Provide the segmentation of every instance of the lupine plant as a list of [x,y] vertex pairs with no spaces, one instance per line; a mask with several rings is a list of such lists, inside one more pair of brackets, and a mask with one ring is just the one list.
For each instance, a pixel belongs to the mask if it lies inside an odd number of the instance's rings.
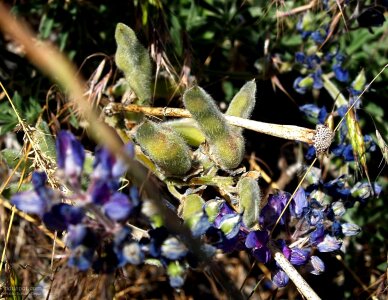
[[[124,74],[128,94],[133,103],[131,114],[124,110],[129,107],[122,103],[120,110],[113,106],[106,107],[107,118],[125,116],[132,119],[136,125],[132,128],[126,128],[116,121],[113,126],[125,134],[126,143],[123,152],[129,157],[143,163],[167,188],[170,194],[165,200],[166,207],[180,217],[181,225],[190,229],[191,237],[169,231],[160,212],[152,201],[142,196],[141,186],[136,186],[128,171],[132,166],[103,147],[97,147],[92,158],[92,171],[87,171],[88,158],[80,141],[69,131],[60,131],[56,138],[57,173],[58,188],[49,187],[46,182],[47,174],[37,171],[32,174],[33,189],[13,195],[11,201],[18,209],[41,218],[47,229],[58,232],[64,232],[69,254],[67,258],[68,265],[82,271],[111,272],[128,264],[136,265],[151,264],[164,267],[171,286],[178,289],[183,286],[188,271],[212,259],[217,252],[229,253],[246,250],[257,262],[265,264],[272,274],[272,281],[278,288],[288,285],[290,273],[276,258],[276,249],[298,270],[305,270],[317,276],[326,270],[320,253],[336,252],[343,248],[343,239],[360,233],[360,227],[343,219],[347,210],[373,196],[378,196],[381,190],[379,184],[363,181],[355,182],[345,175],[323,181],[320,169],[312,165],[294,193],[278,190],[265,197],[260,187],[260,172],[247,172],[244,166],[245,148],[244,125],[239,127],[230,124],[228,116],[248,120],[256,104],[256,81],[248,81],[233,98],[224,115],[210,94],[195,84],[184,92],[182,99],[186,111],[176,110],[176,116],[191,118],[183,120],[156,121],[149,116],[144,116],[138,108],[151,104],[151,61],[145,48],[141,45],[132,29],[121,23],[116,28],[117,51],[115,58],[117,66]],[[326,155],[360,163],[367,175],[365,154],[375,148],[369,136],[363,136],[356,120],[357,101],[366,81],[363,70],[349,85],[350,101],[346,100],[325,73],[326,67],[330,67],[339,82],[350,82],[350,77],[344,66],[345,56],[335,48],[324,57],[312,45],[307,51],[295,53],[295,60],[304,75],[295,79],[294,86],[298,93],[324,88],[335,97],[340,96],[335,111],[329,113],[326,108],[308,104],[300,108],[316,126],[307,156],[312,161],[317,155],[321,160]],[[305,14],[296,27],[304,39],[310,39],[315,43],[324,43],[330,24],[318,30],[311,28],[312,14]],[[188,237],[200,242],[201,255],[187,244]],[[333,120],[343,123],[334,131]],[[172,198],[178,199],[179,204],[173,205]]]

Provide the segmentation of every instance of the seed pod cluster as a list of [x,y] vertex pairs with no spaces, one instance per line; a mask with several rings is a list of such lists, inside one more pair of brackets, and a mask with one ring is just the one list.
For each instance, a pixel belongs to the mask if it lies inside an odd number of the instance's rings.
[[261,198],[260,188],[255,178],[248,177],[244,177],[239,180],[237,186],[238,194],[240,199],[239,206],[240,212],[243,213],[243,222],[247,227],[251,228],[255,227],[258,223],[259,216],[260,212]]
[[150,58],[147,50],[138,40],[133,30],[129,27],[122,23],[118,23],[116,27],[115,36],[117,47],[115,58],[116,65],[123,72],[130,87],[139,99],[138,104],[142,105],[149,104],[151,97],[151,76],[152,68]]
[[171,128],[163,124],[158,124],[148,120],[145,120],[137,129],[135,136],[135,139],[142,149],[150,158],[166,175],[177,176],[181,176],[187,173],[191,168],[191,151],[181,136]]
[[195,85],[194,87],[186,91],[183,97],[184,104],[198,124],[202,132],[203,132],[210,147],[211,153],[215,161],[219,164],[222,169],[229,170],[238,167],[243,158],[245,150],[245,145],[243,137],[240,131],[236,130],[228,125],[226,120],[209,94],[208,94],[201,88]]

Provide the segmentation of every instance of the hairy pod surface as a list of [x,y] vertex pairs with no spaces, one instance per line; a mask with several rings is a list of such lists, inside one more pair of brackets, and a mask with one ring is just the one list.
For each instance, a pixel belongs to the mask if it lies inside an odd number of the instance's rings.
[[243,213],[243,222],[247,227],[251,228],[258,224],[259,215],[260,213],[261,197],[260,188],[257,182],[254,178],[248,177],[244,177],[239,180],[237,185],[238,193],[240,198],[240,202],[239,207],[241,213]]
[[180,176],[185,174],[191,169],[191,151],[181,136],[171,128],[165,125],[155,123],[148,120],[145,120],[137,129],[135,136],[136,140],[142,149],[161,170],[167,175]]
[[200,212],[202,212],[204,203],[205,205],[205,201],[199,195],[195,194],[192,194],[185,197],[183,205],[182,217],[184,220],[188,220],[191,217]]
[[129,27],[122,23],[118,23],[116,27],[115,36],[117,47],[115,58],[116,65],[123,72],[130,87],[139,99],[138,104],[142,105],[149,104],[151,97],[151,75],[152,69],[150,57],[148,51],[138,40],[134,31]]
[[215,160],[222,168],[227,170],[236,168],[242,161],[245,151],[245,145],[243,137],[241,133],[228,125],[226,120],[209,94],[206,93],[202,88],[195,86],[185,92],[183,99],[185,106],[190,112],[204,134],[210,146],[211,152]]
[[256,84],[254,80],[253,80],[246,83],[234,97],[231,102],[226,112],[226,115],[234,116],[249,119],[255,106],[256,100],[255,96],[256,94]]

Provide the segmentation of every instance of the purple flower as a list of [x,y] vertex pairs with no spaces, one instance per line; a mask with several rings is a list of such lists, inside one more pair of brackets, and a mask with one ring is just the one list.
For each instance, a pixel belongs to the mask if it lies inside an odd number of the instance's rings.
[[319,56],[315,54],[314,54],[306,57],[306,61],[307,67],[308,69],[313,70],[317,69],[318,68],[321,62],[321,60]]
[[51,210],[43,215],[43,221],[48,229],[55,231],[55,230],[60,231],[68,230],[67,229],[69,225],[75,225],[81,223],[85,215],[83,209],[79,207],[75,207],[64,203],[60,203],[53,206]]
[[[267,204],[263,208],[260,215],[259,221],[261,226],[265,228],[269,228],[273,226],[283,210],[290,197],[290,194],[286,192],[278,192],[277,194],[269,196]],[[288,217],[289,213],[290,212],[286,211],[281,218],[279,224],[284,225]]]
[[267,231],[261,231],[257,230],[259,231],[252,231],[248,234],[246,239],[245,244],[247,248],[261,248],[267,245],[267,244],[269,240],[269,235]]
[[305,63],[306,56],[305,55],[303,52],[296,52],[295,55],[295,60],[296,62],[301,64]]
[[215,222],[215,226],[222,231],[225,235],[227,239],[231,239],[237,235],[240,229],[241,224],[242,216],[238,214],[226,214],[217,222]]
[[60,131],[57,136],[56,144],[57,158],[58,167],[63,170],[65,175],[70,183],[73,187],[79,188],[79,181],[83,168],[85,158],[85,154],[84,149],[80,142],[76,140],[76,139],[72,133],[65,131]]
[[379,196],[382,190],[382,188],[379,184],[375,183],[373,183],[373,190],[372,192],[372,188],[369,183],[365,182],[364,183],[360,182],[357,182],[353,187],[351,190],[351,195],[361,201],[363,201],[370,197],[374,194],[375,196]]
[[273,273],[272,280],[276,286],[277,286],[280,288],[284,287],[288,284],[289,280],[289,278],[285,272],[283,270],[279,269]]
[[336,239],[335,237],[328,234],[326,234],[323,241],[317,245],[317,247],[320,252],[331,252],[340,249],[342,242]]
[[178,260],[186,256],[188,252],[188,250],[186,246],[176,238],[175,237],[171,237],[166,239],[163,243],[161,247],[161,255],[168,259],[173,260]]
[[325,265],[323,261],[317,256],[311,256],[308,266],[308,268],[311,274],[318,275],[319,275],[325,271]]
[[341,176],[337,178],[328,182],[323,185],[325,192],[329,195],[335,198],[343,199],[343,200],[347,199],[350,195],[351,193],[349,188],[344,188],[345,184],[344,182],[345,176]]
[[358,225],[350,223],[345,223],[341,225],[342,231],[342,233],[346,236],[352,236],[356,235],[361,232],[361,228]]
[[343,157],[343,158],[345,162],[349,162],[354,161],[354,157],[353,150],[352,146],[349,144],[340,144],[342,145],[338,145],[332,148],[331,151],[334,155],[339,157]]
[[141,247],[138,242],[134,241],[130,242],[123,245],[122,250],[122,254],[121,261],[125,263],[124,264],[128,263],[134,265],[138,265],[142,263],[143,263],[145,257],[144,253],[141,248]]
[[30,190],[32,191],[21,192],[12,196],[11,201],[12,204],[16,206],[19,210],[24,211],[25,213],[38,215],[38,216],[42,217],[43,215],[48,209],[50,205],[50,202],[45,198],[40,197],[35,190]]
[[327,30],[321,29],[315,30],[317,31],[312,32],[311,37],[316,43],[321,44],[324,42],[327,35]]
[[346,82],[349,81],[349,72],[343,68],[342,67],[341,65],[337,64],[336,63],[333,67],[334,74],[338,81],[342,82]]
[[88,233],[88,229],[85,226],[81,224],[76,224],[78,225],[70,225],[68,229],[68,232],[66,240],[66,244],[70,249],[74,249],[80,245],[81,245]]
[[320,108],[317,106],[313,104],[305,104],[307,105],[300,106],[299,109],[306,117],[309,121],[315,124],[324,124],[325,121],[327,116],[327,111],[325,107]]
[[95,204],[99,205],[103,205],[109,201],[111,196],[112,190],[111,190],[108,182],[98,180],[94,180],[90,185],[88,189],[88,191],[89,201]]
[[11,203],[15,205],[19,209],[27,213],[31,214],[35,214],[41,217],[50,209],[52,201],[58,200],[56,195],[53,190],[46,186],[47,175],[43,172],[33,172],[32,177],[32,183],[34,187],[34,190],[22,192],[16,194],[11,197]]
[[252,249],[252,255],[259,261],[265,263],[269,262],[271,258],[271,253],[268,247],[267,248],[267,244],[269,240],[269,235],[267,231],[251,231],[247,236],[246,238],[245,245],[248,249]]
[[321,89],[323,86],[322,76],[322,72],[320,68],[319,68],[311,75],[314,81],[313,80],[313,84],[312,88],[315,89]]
[[290,263],[297,266],[298,266],[306,264],[310,256],[310,249],[306,249],[294,248],[292,250],[291,248]]
[[198,237],[206,233],[206,231],[210,228],[211,224],[209,223],[208,218],[205,213],[201,211],[201,212],[195,214],[188,219],[186,223],[191,230],[192,233],[194,237]]
[[297,191],[290,206],[291,206],[291,211],[296,217],[300,218],[305,211],[308,206],[307,198],[305,192],[305,191],[301,186]]
[[105,213],[110,219],[115,221],[120,222],[127,220],[132,210],[133,206],[131,202],[129,200],[127,196],[122,193],[116,192],[110,198],[108,202],[104,204],[103,209]]
[[334,216],[338,217],[342,217],[345,214],[346,210],[346,209],[342,201],[336,201],[331,204],[331,208],[333,212]]
[[323,224],[317,224],[316,228],[312,233],[311,231],[310,237],[310,241],[312,245],[317,245],[317,244],[322,242],[324,238],[324,234],[325,232]]
[[68,266],[73,267],[75,267],[81,271],[86,271],[92,266],[94,255],[94,250],[93,250],[81,245],[74,249],[72,251],[69,257],[68,264]]
[[[127,169],[126,163],[112,154],[105,148],[98,148],[95,154],[95,158],[93,166],[94,169],[92,174],[92,178],[99,181],[111,181],[116,184],[117,185],[111,188],[117,188],[118,180],[121,176],[123,176]],[[130,157],[133,157],[134,153],[133,144],[129,143],[125,146],[125,150]]]

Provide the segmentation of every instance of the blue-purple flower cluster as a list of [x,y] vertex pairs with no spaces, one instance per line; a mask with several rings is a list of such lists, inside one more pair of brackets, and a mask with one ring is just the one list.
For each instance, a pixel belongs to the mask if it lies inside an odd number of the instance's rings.
[[[70,250],[68,265],[83,270],[91,268],[99,272],[111,272],[128,264],[137,265],[149,263],[165,267],[172,287],[179,288],[184,284],[187,269],[198,265],[198,259],[185,243],[182,237],[169,233],[158,218],[158,212],[153,209],[151,201],[140,201],[136,187],[120,189],[121,180],[127,169],[125,163],[111,154],[105,148],[98,148],[95,153],[92,173],[88,176],[84,171],[85,152],[82,146],[71,133],[63,131],[58,134],[57,145],[58,174],[68,192],[60,191],[47,186],[45,173],[35,171],[32,176],[33,190],[20,193],[12,196],[12,203],[25,212],[38,215],[50,230],[67,231],[66,244]],[[357,225],[342,222],[341,219],[347,208],[352,207],[356,201],[363,201],[371,195],[369,185],[360,182],[352,189],[347,187],[344,176],[328,182],[321,182],[318,177],[309,181],[308,187],[299,189],[288,206],[291,194],[280,191],[270,195],[257,220],[258,228],[250,228],[243,223],[242,213],[238,212],[222,198],[216,198],[205,202],[201,210],[192,215],[185,223],[191,229],[193,236],[198,238],[203,242],[202,249],[209,257],[218,249],[226,252],[246,250],[257,260],[268,265],[273,272],[273,282],[281,288],[288,283],[289,278],[273,259],[268,243],[273,241],[294,266],[303,266],[313,274],[319,275],[325,268],[323,261],[316,255],[320,252],[330,252],[340,250],[343,237],[357,234],[361,230]],[[148,226],[144,231],[130,223],[142,218],[148,220]],[[125,146],[129,155],[134,156],[133,144]],[[379,187],[375,185],[375,193],[379,193]]]
[[[186,270],[188,266],[186,259],[190,252],[185,245],[176,236],[169,234],[163,227],[144,231],[128,225],[128,219],[135,217],[139,217],[141,204],[137,189],[133,187],[119,191],[121,184],[120,179],[124,176],[127,169],[125,162],[117,158],[104,148],[96,148],[93,166],[93,171],[90,175],[84,174],[85,152],[80,142],[70,133],[62,130],[58,135],[56,145],[58,168],[57,176],[62,179],[62,192],[47,185],[47,178],[45,172],[33,172],[32,177],[33,190],[19,193],[13,196],[11,201],[17,208],[27,213],[39,216],[47,228],[53,231],[67,232],[66,239],[66,244],[70,251],[68,259],[68,265],[84,271],[92,268],[97,272],[110,272],[127,264],[138,265],[143,263],[147,260],[155,264],[165,266],[172,286],[179,288],[183,283]],[[134,153],[133,144],[128,144],[126,148],[127,154],[133,157]],[[87,188],[83,187],[87,181]]]

